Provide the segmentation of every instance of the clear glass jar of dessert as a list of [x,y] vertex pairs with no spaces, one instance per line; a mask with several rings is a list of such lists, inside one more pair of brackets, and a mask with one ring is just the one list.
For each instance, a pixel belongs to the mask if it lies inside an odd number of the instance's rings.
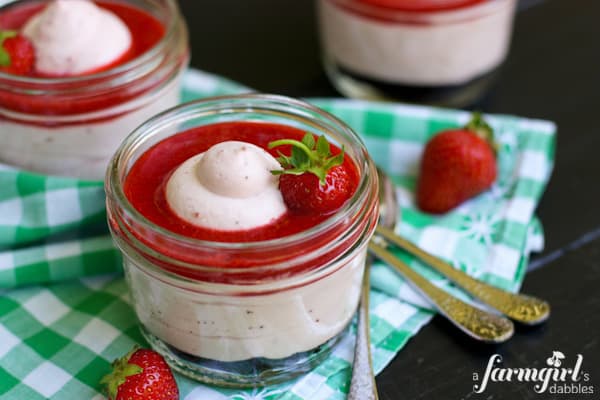
[[[150,344],[164,356],[174,369],[197,380],[224,386],[249,387],[278,383],[308,371],[324,359],[346,332],[358,304],[368,242],[376,225],[378,213],[377,176],[375,167],[359,137],[344,123],[327,113],[306,103],[285,97],[255,94],[212,98],[198,101],[177,107],[150,120],[127,137],[109,164],[106,181],[108,219],[113,239],[123,255],[124,268],[134,307],[144,335]],[[230,121],[270,123],[293,127],[318,135],[325,135],[330,142],[344,147],[345,152],[356,164],[359,175],[356,192],[339,210],[316,225],[300,232],[272,239],[246,242],[228,242],[195,239],[166,229],[154,223],[133,206],[123,188],[132,166],[152,146],[183,131]]]
[[329,78],[340,92],[350,97],[381,100],[393,100],[449,106],[464,106],[474,104],[490,87],[508,53],[516,0],[319,0],[319,19],[324,65]]
[[[21,76],[0,72],[0,162],[43,174],[69,176],[86,179],[102,179],[111,156],[127,134],[150,117],[179,103],[180,91],[180,79],[189,61],[187,30],[176,0],[122,0],[112,1],[98,0],[97,5],[108,8],[137,30],[131,30],[133,47],[148,39],[148,29],[154,29],[152,24],[143,24],[131,19],[140,14],[159,22],[162,36],[146,50],[132,59],[108,69],[83,75],[65,76]],[[49,1],[4,1],[0,7],[0,28],[18,30],[26,21],[25,17],[32,17]],[[128,15],[122,17],[120,11]]]

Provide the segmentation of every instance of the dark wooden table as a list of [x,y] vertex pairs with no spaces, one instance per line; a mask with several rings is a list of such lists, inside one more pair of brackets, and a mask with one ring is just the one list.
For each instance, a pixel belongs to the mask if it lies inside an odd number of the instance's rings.
[[[556,122],[559,130],[555,169],[549,186],[537,210],[546,232],[546,249],[533,257],[523,290],[548,299],[552,305],[553,316],[545,325],[534,329],[519,328],[516,337],[501,346],[478,345],[459,334],[438,316],[421,331],[377,378],[381,399],[600,399],[600,123],[600,2],[593,0],[566,1],[562,0],[521,1],[516,21],[511,52],[496,86],[479,105],[484,111],[548,119]],[[225,76],[261,91],[300,97],[311,96],[339,96],[327,79],[321,67],[314,1],[248,0],[182,1],[181,6],[189,25],[194,67]],[[502,355],[506,368],[542,368],[554,350],[562,351],[567,358],[564,362],[571,367],[577,354],[584,355],[583,368],[589,375],[595,394],[537,395],[531,383],[491,383],[483,394],[473,394],[473,373],[482,374],[490,357],[496,353]]]

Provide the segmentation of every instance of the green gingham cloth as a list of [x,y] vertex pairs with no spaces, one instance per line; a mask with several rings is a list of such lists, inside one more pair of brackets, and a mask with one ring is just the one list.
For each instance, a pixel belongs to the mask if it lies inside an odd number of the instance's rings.
[[[3,166],[0,170],[0,399],[102,399],[99,379],[109,370],[111,361],[127,352],[135,343],[146,345],[140,334],[121,272],[120,257],[107,234],[102,184],[65,178],[41,176]],[[543,233],[534,211],[552,170],[554,153],[555,127],[551,122],[507,116],[488,116],[500,144],[498,156],[499,178],[492,189],[443,216],[428,216],[416,210],[413,197],[417,169],[424,142],[438,130],[463,125],[470,116],[465,112],[392,104],[373,103],[349,100],[309,99],[314,103],[341,118],[362,136],[373,158],[394,180],[400,200],[402,222],[396,230],[425,249],[446,259],[456,267],[493,284],[514,291],[518,290],[524,277],[529,253],[543,248]],[[371,314],[371,334],[375,372],[381,371],[407,342],[433,315],[427,302],[413,292],[395,272],[379,262],[372,267]],[[305,399],[344,399],[347,393],[352,361],[354,336],[352,330],[325,361],[305,376],[285,384],[250,390],[233,390],[206,386],[177,375],[182,400]],[[183,100],[249,90],[230,81],[198,71],[188,71],[184,80]],[[399,250],[398,255],[438,285],[465,297],[444,279]]]

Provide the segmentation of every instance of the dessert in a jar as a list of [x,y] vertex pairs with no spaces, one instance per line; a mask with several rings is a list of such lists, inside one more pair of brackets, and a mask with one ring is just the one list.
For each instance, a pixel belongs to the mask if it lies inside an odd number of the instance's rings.
[[516,0],[319,0],[319,18],[323,57],[326,71],[333,83],[340,92],[351,97],[394,100],[456,106],[463,106],[475,102],[490,86],[508,52],[515,9]]
[[109,165],[106,181],[108,221],[115,243],[121,251],[132,302],[144,335],[175,369],[200,381],[229,386],[258,386],[284,381],[309,370],[322,360],[346,332],[358,304],[368,242],[376,225],[378,213],[377,172],[361,140],[351,129],[331,115],[303,102],[279,96],[241,95],[202,100],[179,106],[148,121],[126,138]]
[[[0,145],[0,162],[43,174],[69,176],[87,179],[102,179],[110,158],[125,136],[146,119],[179,103],[180,78],[189,60],[187,31],[175,0],[134,1],[124,0],[68,0],[34,1],[4,1],[0,7]],[[16,38],[31,45],[31,57],[26,57],[12,42]]]

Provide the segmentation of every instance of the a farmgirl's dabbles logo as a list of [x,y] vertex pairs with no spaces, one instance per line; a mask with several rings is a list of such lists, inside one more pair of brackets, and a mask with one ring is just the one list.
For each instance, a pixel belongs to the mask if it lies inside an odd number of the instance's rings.
[[568,363],[564,354],[559,351],[553,351],[552,356],[546,360],[546,367],[540,368],[512,368],[501,366],[502,358],[498,353],[490,357],[485,371],[481,380],[478,373],[473,373],[473,381],[478,382],[472,387],[475,393],[483,393],[492,382],[532,382],[535,393],[570,394],[594,394],[594,387],[590,382],[590,375],[582,369],[583,361],[583,356],[579,353],[573,363]]

